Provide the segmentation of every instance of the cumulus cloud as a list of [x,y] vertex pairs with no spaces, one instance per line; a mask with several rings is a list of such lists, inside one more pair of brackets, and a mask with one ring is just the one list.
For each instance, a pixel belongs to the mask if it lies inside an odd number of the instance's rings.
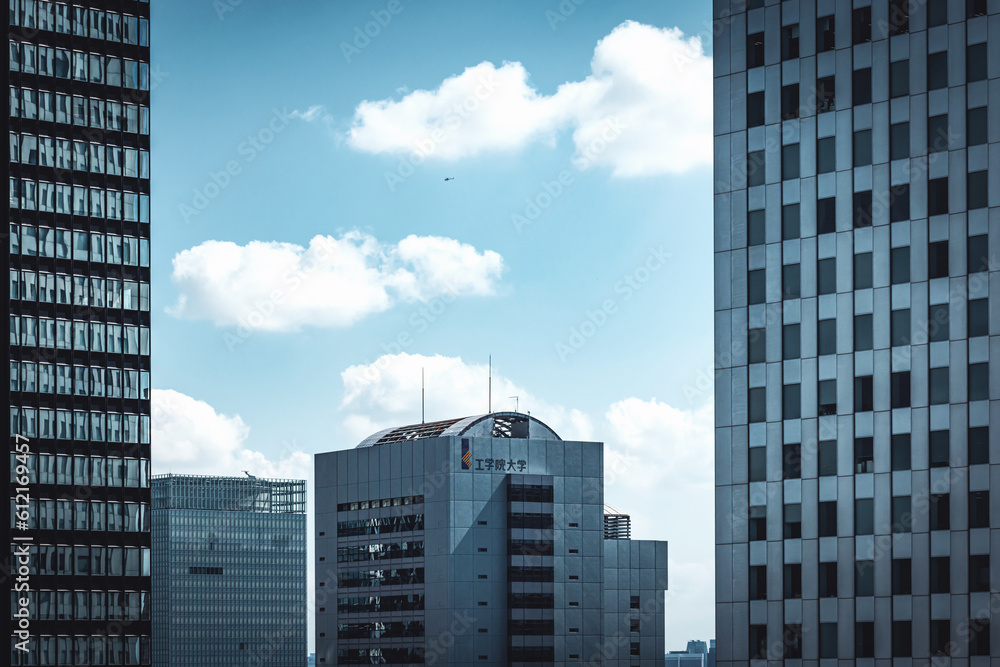
[[592,74],[581,81],[563,83],[552,96],[541,94],[531,85],[529,73],[520,62],[507,62],[498,67],[486,61],[444,80],[436,90],[416,90],[396,100],[363,101],[356,107],[352,126],[345,140],[354,149],[370,153],[417,154],[424,159],[454,160],[487,152],[518,150],[533,141],[553,142],[558,131],[571,129],[576,150],[574,165],[582,169],[595,165],[609,166],[615,176],[628,177],[681,172],[712,162],[712,64],[698,37],[687,37],[677,28],[658,28],[627,20],[598,42],[591,64]]
[[387,310],[397,302],[427,301],[433,298],[492,294],[503,270],[503,258],[491,250],[481,251],[451,238],[410,235],[394,245],[382,243],[358,230],[336,237],[317,234],[306,248],[292,243],[253,241],[243,246],[231,242],[207,241],[174,256],[172,278],[180,292],[177,302],[167,311],[176,316],[210,320],[219,326],[234,325],[253,330],[282,331],[298,330],[301,326],[346,327],[369,315]]
[[[344,423],[349,435],[358,441],[379,430],[392,426],[419,423],[421,412],[421,369],[424,373],[426,390],[426,420],[432,421],[487,413],[489,405],[489,364],[469,364],[458,357],[435,356],[401,353],[393,355],[383,355],[371,364],[351,366],[341,373],[345,393],[340,406],[345,415]],[[493,410],[514,410],[515,402],[510,396],[518,396],[518,408],[523,412],[530,411],[566,439],[590,439],[594,431],[589,419],[581,411],[547,403],[494,370],[492,382]]]
[[244,470],[261,477],[307,479],[311,477],[312,462],[310,454],[298,450],[283,452],[281,460],[272,460],[261,452],[250,449],[245,444],[251,430],[239,415],[227,415],[219,413],[209,404],[173,390],[153,389],[151,398],[152,420],[152,462],[155,473],[240,475]]

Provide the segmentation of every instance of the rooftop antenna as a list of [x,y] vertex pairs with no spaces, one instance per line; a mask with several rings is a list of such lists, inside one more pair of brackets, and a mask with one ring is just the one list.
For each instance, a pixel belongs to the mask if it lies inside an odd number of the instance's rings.
[[491,414],[492,412],[491,402],[492,382],[492,357],[493,356],[489,355],[489,363],[488,396],[488,413]]
[[422,366],[421,373],[421,424],[425,423],[425,394],[424,373],[424,369]]
[[515,412],[519,412],[519,397],[517,396],[511,396],[508,398],[513,398],[515,401]]

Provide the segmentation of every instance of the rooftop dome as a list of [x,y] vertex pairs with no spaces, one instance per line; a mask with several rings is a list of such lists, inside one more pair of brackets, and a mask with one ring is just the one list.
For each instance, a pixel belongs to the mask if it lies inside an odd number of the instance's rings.
[[420,439],[455,436],[484,437],[504,438],[562,440],[554,431],[541,421],[527,414],[516,412],[495,412],[487,414],[390,428],[377,432],[366,438],[357,446],[359,448]]

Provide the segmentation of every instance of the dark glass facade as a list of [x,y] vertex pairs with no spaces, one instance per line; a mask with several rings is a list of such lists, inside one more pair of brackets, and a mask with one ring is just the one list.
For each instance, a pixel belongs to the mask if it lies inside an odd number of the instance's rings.
[[717,636],[719,665],[776,664],[987,664],[997,653],[1000,625],[991,623],[1000,562],[991,555],[1000,516],[998,469],[1000,369],[992,360],[1000,325],[992,305],[1000,253],[1000,190],[997,32],[1000,4],[977,0],[719,0],[715,1],[715,243]]
[[[12,620],[11,663],[18,665],[135,665],[151,663],[149,460],[150,456],[149,215],[149,3],[135,0],[75,3],[10,0],[8,31],[8,132],[9,382],[7,386],[11,456],[3,458],[10,479],[11,515],[2,534],[16,565],[25,565],[29,582],[6,579],[12,593],[3,596],[3,613]],[[13,590],[26,582],[30,591]]]
[[[160,667],[207,667],[223,664],[235,667],[302,667],[306,660],[306,485],[305,481],[230,477],[166,475],[153,478],[153,665]],[[366,629],[354,626],[349,632],[360,633]],[[384,630],[390,633],[403,630],[394,628]]]

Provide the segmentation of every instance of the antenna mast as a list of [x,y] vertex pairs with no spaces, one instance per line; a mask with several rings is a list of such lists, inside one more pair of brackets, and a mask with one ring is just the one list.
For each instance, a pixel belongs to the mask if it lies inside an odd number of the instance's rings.
[[492,413],[491,401],[492,383],[492,370],[491,372],[492,364],[492,357],[493,356],[489,355],[489,370],[488,377],[489,375],[488,384],[488,413]]
[[424,369],[422,366],[421,373],[421,424],[425,423],[425,396],[424,373]]

